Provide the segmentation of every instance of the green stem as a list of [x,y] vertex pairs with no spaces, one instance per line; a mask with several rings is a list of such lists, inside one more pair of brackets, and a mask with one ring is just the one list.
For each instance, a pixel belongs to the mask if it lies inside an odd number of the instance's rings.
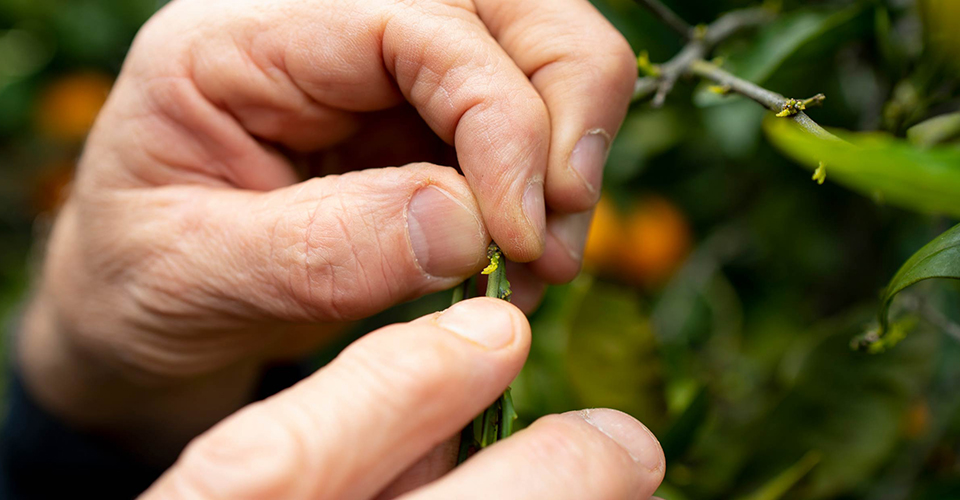
[[[509,387],[504,394],[462,430],[458,458],[458,463],[462,463],[475,452],[511,435],[513,431],[514,422],[517,417]],[[509,282],[506,278],[506,261],[499,248],[495,243],[491,243],[487,253],[491,263],[484,272],[488,279],[485,296],[509,300],[511,294]],[[467,296],[470,284],[466,283],[454,291],[453,302],[455,303]]]
[[465,299],[467,295],[467,289],[469,285],[470,281],[466,280],[454,289],[451,304],[455,304]]

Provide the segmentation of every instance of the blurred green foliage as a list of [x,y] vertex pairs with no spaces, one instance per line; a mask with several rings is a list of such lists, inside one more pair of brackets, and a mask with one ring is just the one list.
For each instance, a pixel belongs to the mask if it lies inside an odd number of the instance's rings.
[[[682,80],[662,110],[641,103],[632,108],[611,152],[605,193],[613,218],[622,218],[631,246],[616,250],[614,262],[595,266],[571,284],[552,288],[533,318],[534,340],[529,362],[514,386],[514,399],[524,424],[544,414],[592,406],[615,406],[645,421],[660,436],[668,461],[666,481],[658,494],[668,500],[721,499],[960,499],[960,350],[954,321],[960,320],[960,288],[950,282],[924,282],[902,292],[928,307],[891,307],[892,318],[916,325],[898,346],[876,356],[850,350],[850,340],[877,324],[878,292],[913,253],[951,226],[960,213],[958,135],[949,115],[960,111],[956,73],[945,54],[956,54],[944,15],[930,13],[958,4],[949,0],[783,0],[778,20],[729,40],[717,49],[727,70],[789,96],[828,95],[825,106],[810,113],[820,124],[856,131],[882,131],[884,135],[843,134],[853,145],[821,146],[772,121],[764,134],[765,111],[741,97],[718,97],[696,82]],[[28,248],[49,223],[56,193],[83,143],[42,128],[51,88],[63,88],[75,75],[116,75],[135,31],[159,5],[153,0],[0,0],[0,239],[0,312],[10,321],[36,265]],[[655,63],[667,60],[683,47],[681,40],[630,0],[594,0],[595,5],[622,31],[636,51],[647,50]],[[754,4],[746,0],[675,0],[666,2],[691,23],[708,23],[725,11]],[[450,298],[434,296],[395,308],[358,326],[358,332],[443,308]],[[669,201],[680,222],[656,225],[632,216],[650,196]],[[668,281],[653,284],[624,271],[637,255],[670,268]],[[687,257],[681,262],[653,259],[661,242],[691,232]],[[827,163],[827,182],[820,187],[801,166],[814,167]],[[600,246],[626,241],[616,233],[596,240]]]

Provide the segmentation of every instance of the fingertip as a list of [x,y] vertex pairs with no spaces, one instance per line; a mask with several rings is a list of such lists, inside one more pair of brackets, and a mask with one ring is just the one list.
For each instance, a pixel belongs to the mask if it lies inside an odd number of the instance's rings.
[[[594,128],[586,131],[571,141],[566,153],[552,162],[548,171],[546,196],[548,205],[554,210],[563,213],[576,213],[590,210],[599,202],[603,181],[603,173],[609,154],[612,141],[610,133],[602,128]],[[559,138],[554,138],[558,145],[567,142]]]
[[530,328],[525,316],[517,307],[504,300],[486,297],[478,297],[457,303],[432,318],[434,324],[486,349],[496,350],[514,346],[518,344],[523,345],[529,343]]
[[526,183],[518,199],[519,203],[498,202],[492,209],[485,209],[485,214],[493,212],[492,220],[488,225],[492,237],[510,261],[523,263],[535,261],[543,255],[547,244],[547,221],[544,186],[539,177]]
[[546,291],[547,285],[540,277],[531,270],[531,264],[526,264],[509,262],[507,266],[507,275],[510,282],[512,290],[511,299],[512,303],[527,315],[531,314],[537,310],[543,299]]
[[543,256],[530,264],[530,269],[549,284],[562,284],[573,280],[581,271],[585,244],[592,217],[593,210],[575,214],[552,214],[548,220],[547,243]]
[[414,193],[409,202],[406,213],[408,236],[417,265],[428,275],[442,278],[467,276],[476,271],[483,262],[488,236],[475,203],[472,199],[463,200],[452,192],[434,184],[428,184]]
[[[523,193],[522,204],[523,212],[530,230],[529,236],[528,240],[533,240],[536,256],[541,255],[545,247],[546,231],[546,212],[544,186],[542,182],[530,182]],[[525,260],[517,259],[517,261],[523,262]]]
[[654,434],[640,422],[631,416],[621,411],[609,409],[588,409],[575,412],[571,412],[563,415],[568,418],[577,418],[581,419],[595,428],[622,447],[631,459],[653,476],[659,482],[663,478],[665,467],[665,459],[660,443]]

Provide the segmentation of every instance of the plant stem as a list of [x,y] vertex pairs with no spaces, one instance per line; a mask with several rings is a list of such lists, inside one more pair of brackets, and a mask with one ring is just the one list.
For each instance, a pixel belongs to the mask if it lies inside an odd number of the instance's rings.
[[471,280],[466,280],[459,285],[453,290],[453,294],[451,304],[455,304],[467,298],[468,288]]
[[[513,431],[514,420],[517,418],[509,388],[507,388],[503,395],[461,431],[458,463],[462,463],[475,452],[511,435]],[[485,296],[508,300],[511,294],[509,282],[506,278],[506,260],[496,243],[491,243],[487,252],[491,263],[483,272],[488,278]],[[459,296],[462,300],[466,295],[465,288],[454,292],[454,304]]]
[[[689,67],[689,73],[713,82],[721,86],[751,99],[768,109],[775,112],[780,112],[787,108],[795,100],[786,98],[782,95],[735,76],[713,64],[702,60],[694,60]],[[840,139],[820,126],[801,110],[789,117],[804,129],[820,138],[839,141]],[[801,102],[812,104],[822,102],[822,94]]]
[[[633,101],[643,100],[654,93],[653,107],[661,106],[679,78],[688,72],[689,65],[697,60],[705,58],[716,45],[744,29],[760,25],[773,19],[775,13],[767,8],[759,7],[733,11],[722,16],[701,31],[698,36],[686,37],[690,42],[673,58],[661,66],[661,75],[655,78],[651,77],[639,78],[635,86]],[[657,0],[645,0],[641,2],[653,12],[658,8],[669,9]]]
[[[708,26],[703,32],[691,37],[685,36],[690,41],[674,58],[660,66],[660,75],[655,77],[641,77],[635,84],[633,102],[645,99],[654,94],[652,106],[661,107],[678,79],[684,75],[692,75],[715,83],[728,92],[735,92],[751,99],[774,112],[783,113],[805,130],[819,138],[840,141],[840,139],[820,126],[803,111],[806,107],[820,104],[826,98],[821,94],[806,100],[789,99],[780,94],[738,77],[705,60],[715,46],[743,29],[761,25],[773,19],[774,12],[764,6],[733,11],[722,16]],[[669,25],[675,21],[668,20],[669,16],[679,17],[658,0],[636,0]],[[680,23],[689,26],[685,21],[679,19]]]

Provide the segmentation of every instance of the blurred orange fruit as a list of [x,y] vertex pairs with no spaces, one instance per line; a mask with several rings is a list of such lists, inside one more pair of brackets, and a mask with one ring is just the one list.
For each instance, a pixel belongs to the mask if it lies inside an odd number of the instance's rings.
[[681,265],[691,248],[692,238],[690,227],[682,211],[668,200],[660,196],[648,196],[636,204],[630,212],[624,216],[619,213],[613,203],[606,197],[602,198],[596,208],[584,252],[584,264],[588,269],[612,275],[624,281],[648,287],[655,287],[663,284]]
[[930,409],[926,401],[920,400],[913,403],[903,416],[902,425],[902,429],[903,435],[909,439],[916,439],[924,436],[929,429],[931,420]]
[[690,227],[682,211],[667,199],[659,196],[650,196],[641,201],[629,214],[624,224],[625,230],[620,248],[620,261],[622,265],[622,272],[632,281],[650,287],[661,285],[680,267],[690,250],[692,241]]
[[608,198],[602,197],[595,209],[584,251],[584,265],[591,270],[601,269],[615,262],[618,256],[620,240],[623,236],[622,222],[616,208]]
[[109,75],[90,72],[67,75],[55,81],[44,90],[38,102],[36,113],[37,126],[41,132],[50,137],[66,142],[78,142],[83,140],[92,126],[97,115],[105,102],[114,81]]

